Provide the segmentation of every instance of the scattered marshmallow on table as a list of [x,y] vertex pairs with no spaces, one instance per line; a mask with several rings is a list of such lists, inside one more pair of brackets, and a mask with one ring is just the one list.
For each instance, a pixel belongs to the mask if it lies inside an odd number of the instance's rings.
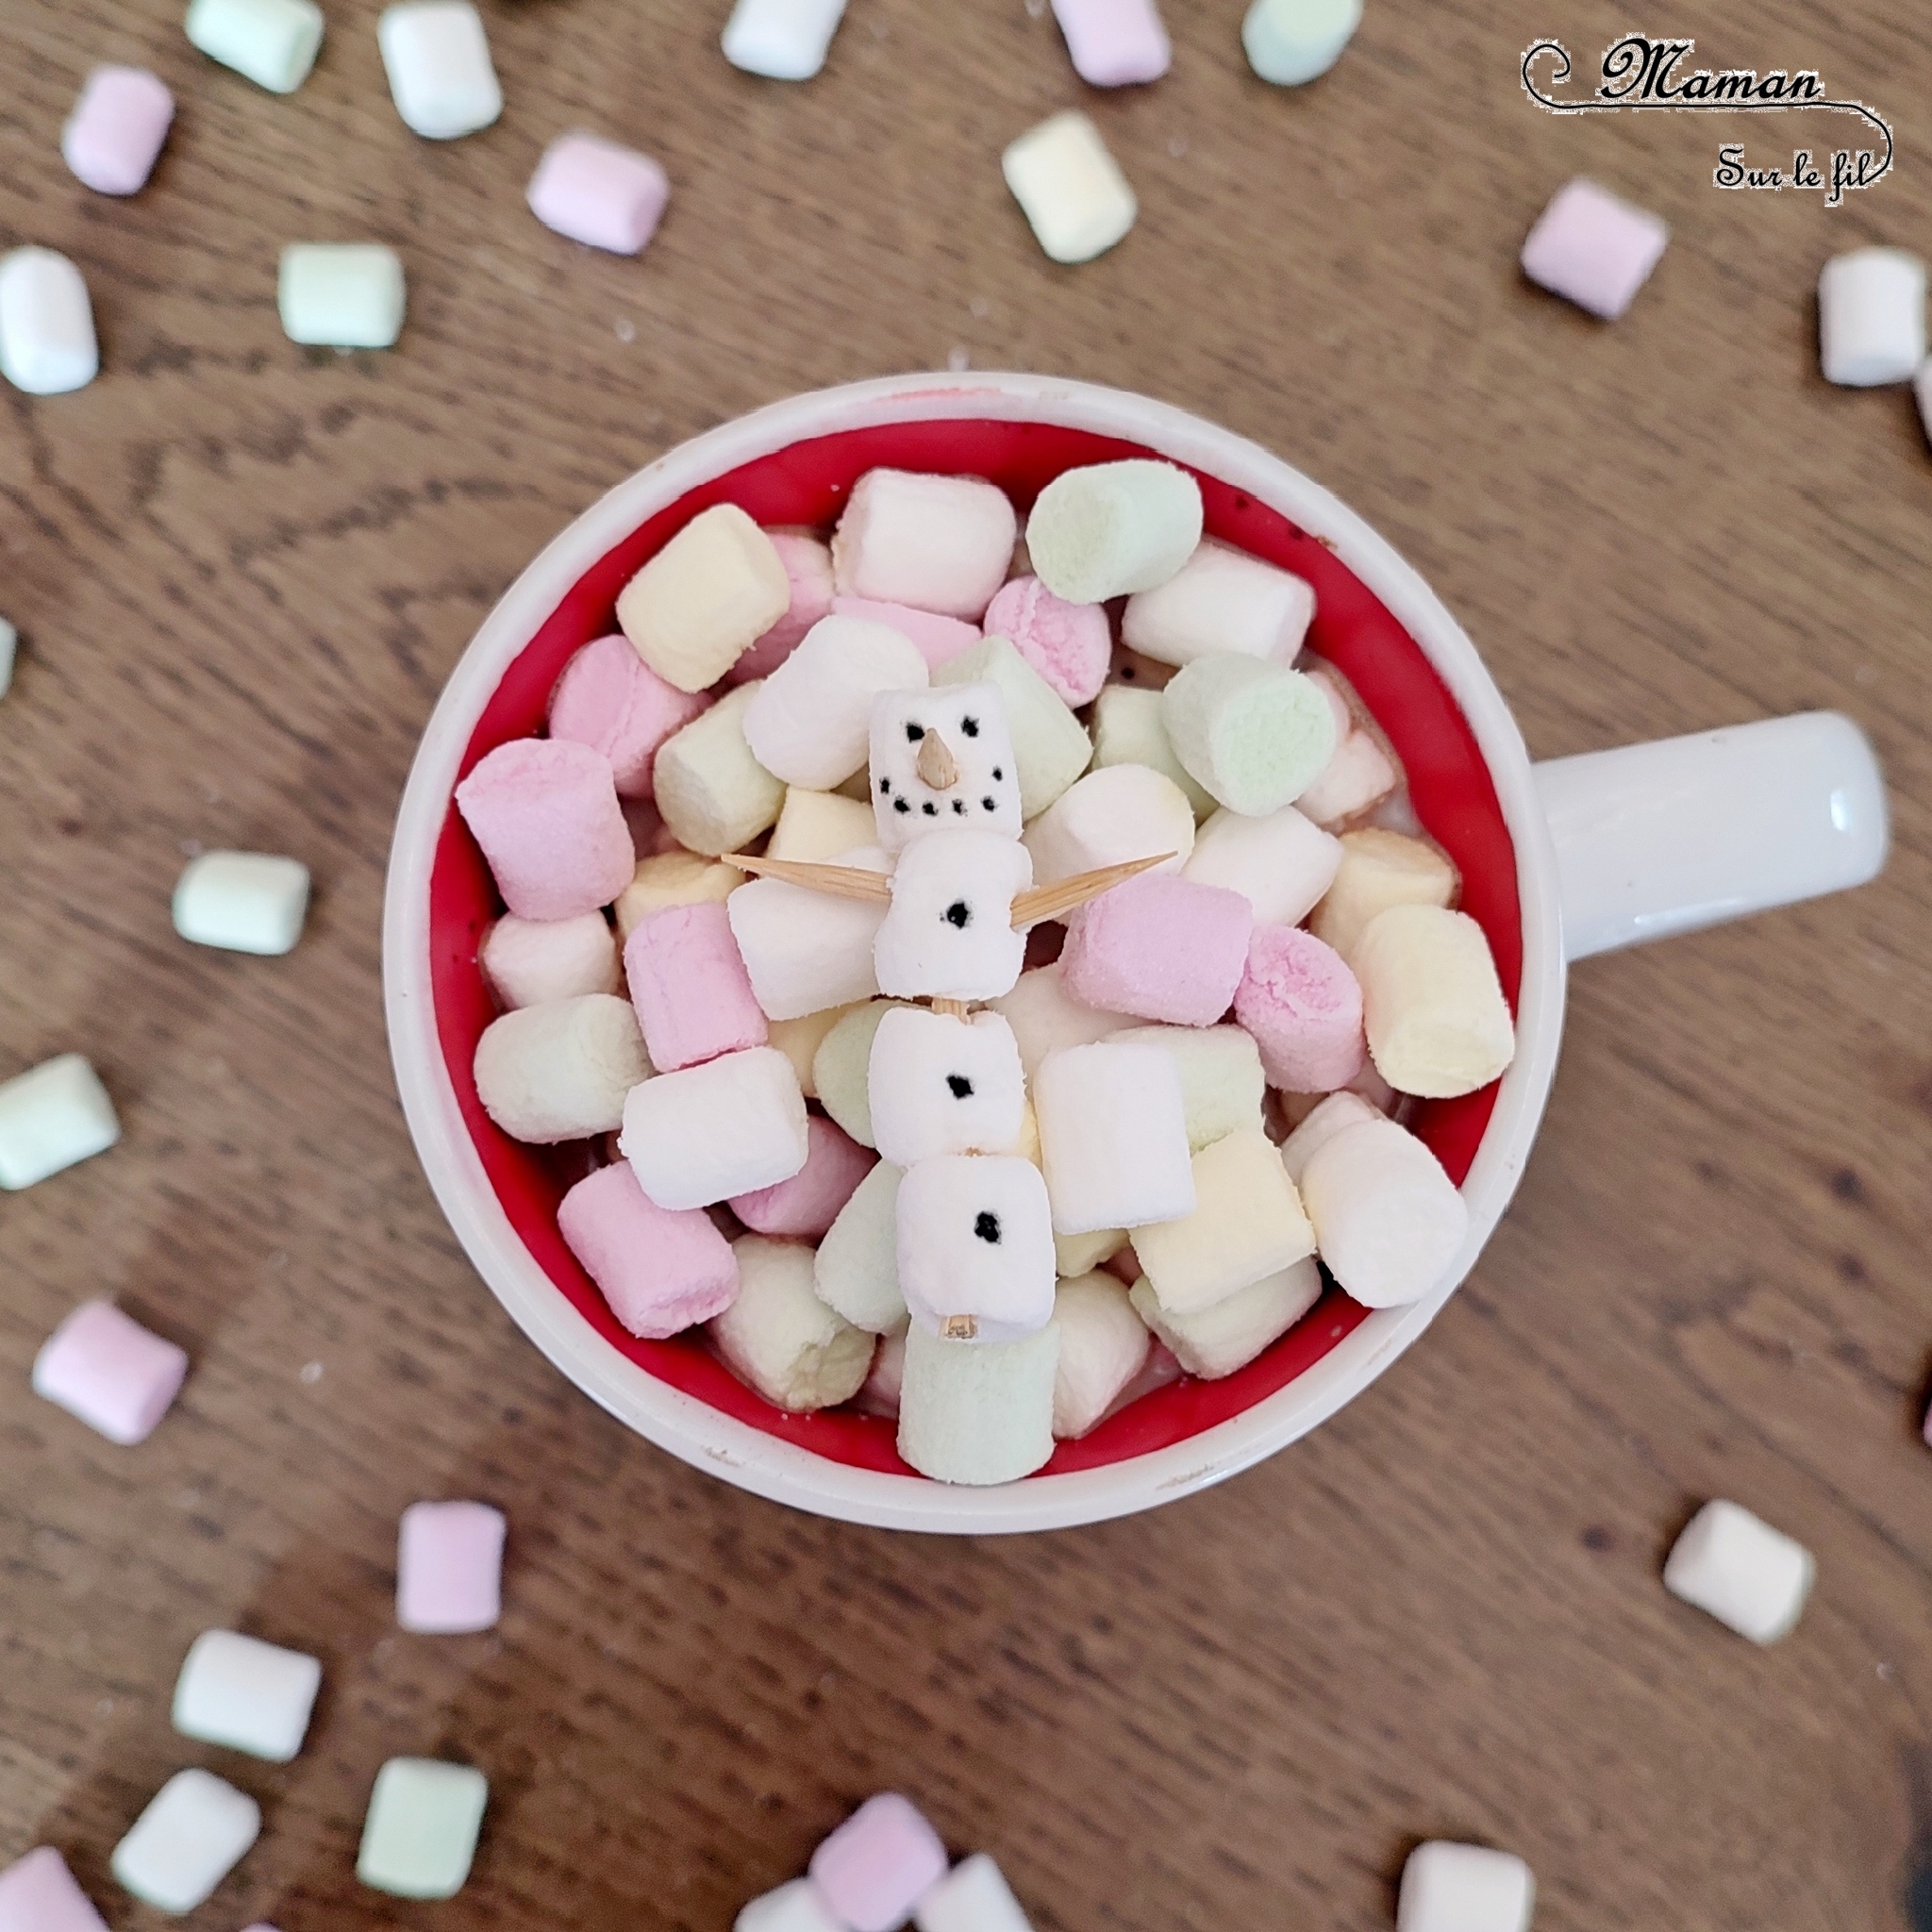
[[1181,1315],[1200,1311],[1265,1277],[1281,1272],[1315,1252],[1316,1234],[1274,1144],[1259,1128],[1244,1128],[1225,1136],[1192,1157],[1192,1175],[1197,1207],[1191,1215],[1134,1231],[1134,1251],[1162,1309]]
[[706,1207],[766,1188],[799,1173],[809,1152],[805,1103],[792,1064],[779,1050],[768,1046],[725,1055],[694,1067],[657,1076],[633,1088],[624,1108],[620,1147],[646,1194],[659,1207],[675,1209]]
[[[1047,706],[1057,708],[1079,734],[1078,756],[1083,766],[1088,751],[1084,733],[1058,699],[1028,671],[1029,685],[1011,675],[1015,702],[996,675],[980,680],[943,678],[941,689],[880,691],[872,706],[869,729],[868,782],[879,845],[894,853],[934,831],[970,827],[1010,840],[1019,837],[1027,805],[1028,764],[1018,749],[1024,731],[1044,747],[1035,757],[1042,774],[1055,780],[1076,754],[1072,740]],[[999,666],[1008,674],[1027,669],[1011,654]],[[989,660],[991,642],[967,655],[979,663]]]
[[1560,190],[1541,215],[1524,242],[1521,257],[1523,271],[1534,282],[1606,321],[1624,316],[1659,260],[1668,243],[1669,227],[1660,218],[1615,195],[1586,177],[1576,177]]
[[728,1206],[749,1230],[774,1237],[815,1241],[825,1236],[864,1177],[877,1162],[874,1153],[857,1144],[829,1120],[816,1115],[808,1118],[808,1157],[799,1173],[760,1191],[731,1197]]
[[874,814],[871,805],[834,791],[793,786],[787,788],[786,799],[766,848],[766,857],[810,862],[831,861],[851,850],[872,844],[875,837]]
[[977,622],[1006,579],[1017,532],[1017,516],[1009,500],[996,486],[975,477],[913,473],[880,467],[866,474],[854,484],[831,542],[839,594],[905,606]]
[[744,735],[744,715],[761,685],[755,682],[737,687],[661,744],[654,763],[654,797],[664,823],[682,846],[711,858],[737,850],[774,825],[783,807],[786,786],[757,762]]
[[382,1765],[373,1787],[357,1861],[357,1876],[364,1886],[408,1899],[439,1900],[455,1896],[469,1876],[488,1797],[488,1782],[475,1767],[433,1759],[394,1757]]
[[621,984],[618,941],[602,912],[593,910],[561,921],[536,921],[507,914],[492,924],[478,947],[477,962],[500,1005],[510,1009],[592,993],[615,994]]
[[12,1191],[29,1187],[115,1145],[121,1130],[110,1097],[85,1057],[71,1053],[55,1057],[0,1085],[0,1187]]
[[1191,659],[1162,691],[1163,719],[1177,759],[1222,806],[1246,816],[1265,816],[1290,805],[1328,762],[1339,734],[1327,698],[1305,675],[1236,653],[1216,650]]
[[1183,1314],[1163,1308],[1151,1282],[1143,1276],[1130,1291],[1131,1304],[1158,1340],[1169,1349],[1187,1373],[1204,1379],[1221,1379],[1248,1364],[1301,1320],[1323,1295],[1323,1280],[1317,1260],[1309,1256],[1205,1307]]
[[651,1074],[636,1011],[628,1001],[609,994],[589,994],[516,1009],[494,1020],[478,1040],[473,1072],[479,1100],[493,1122],[513,1140],[547,1145],[612,1130],[624,1120],[626,1096]]
[[810,1878],[797,1878],[746,1904],[734,1920],[733,1932],[845,1932],[845,1928],[834,1918]]
[[1777,1641],[1795,1628],[1815,1578],[1815,1562],[1808,1550],[1736,1503],[1719,1499],[1704,1504],[1674,1543],[1662,1572],[1666,1589],[1761,1646]]
[[851,1008],[827,1032],[813,1058],[812,1083],[826,1113],[860,1145],[874,1145],[869,1094],[870,1058],[874,1038],[886,1014],[900,1003],[873,999]]
[[1091,118],[1076,110],[1067,110],[1048,118],[1010,143],[1001,157],[1004,176],[1043,251],[1056,262],[1071,266],[1091,260],[1116,245],[1131,230],[1139,211],[1133,190]]
[[734,684],[766,676],[781,663],[813,625],[835,610],[835,586],[829,544],[808,533],[774,529],[766,532],[786,572],[790,596],[787,611],[761,634],[735,661],[725,675]]
[[950,1318],[971,1317],[982,1343],[1013,1341],[1043,1327],[1052,1319],[1057,1273],[1050,1202],[1041,1170],[1021,1155],[947,1155],[924,1159],[902,1174],[896,1203],[898,1283],[915,1327],[942,1334]]
[[1406,1861],[1400,1885],[1397,1911],[1397,1932],[1529,1932],[1534,1904],[1534,1880],[1528,1865],[1519,1857],[1486,1847],[1434,1840],[1418,1845]]
[[281,1764],[292,1760],[300,1751],[322,1679],[322,1665],[316,1657],[231,1631],[216,1629],[204,1632],[191,1645],[176,1681],[172,1708],[172,1726],[184,1736]]
[[1182,667],[1207,653],[1224,651],[1290,665],[1298,654],[1316,608],[1313,587],[1290,572],[1221,542],[1204,541],[1175,575],[1161,585],[1129,597],[1123,615],[1122,637],[1130,648],[1159,662]]
[[1125,1286],[1110,1274],[1092,1273],[1059,1282],[1055,1294],[1053,1322],[1061,1334],[1057,1371],[1053,1428],[1056,1439],[1078,1439],[1096,1425],[1144,1365],[1151,1341],[1145,1324],[1132,1306]]
[[722,903],[745,881],[746,875],[735,868],[692,852],[678,849],[639,859],[630,883],[619,893],[612,907],[620,944],[653,912],[667,907],[715,901]]
[[1350,1297],[1369,1307],[1403,1306],[1421,1299],[1434,1289],[1458,1255],[1468,1233],[1468,1207],[1435,1156],[1422,1141],[1393,1121],[1380,1119],[1351,1124],[1318,1145],[1303,1165],[1299,1192],[1324,1262]]
[[888,626],[837,614],[822,619],[756,691],[742,720],[746,741],[758,763],[788,785],[826,790],[841,783],[867,763],[874,699],[880,692],[924,690],[929,681],[925,659],[908,638]]
[[392,346],[400,335],[408,304],[402,259],[392,248],[377,243],[304,243],[284,247],[278,266],[277,308],[285,336],[298,344],[343,349],[378,349]]
[[182,1769],[164,1784],[114,1850],[109,1862],[115,1879],[135,1897],[167,1914],[187,1914],[206,1900],[255,1842],[260,1828],[260,1809],[255,1800],[203,1769]]
[[1110,87],[1149,82],[1167,73],[1173,49],[1153,0],[1053,0],[1054,12],[1065,38],[1073,64],[1082,79],[1094,86]]
[[897,630],[919,649],[930,671],[979,641],[983,628],[977,624],[896,603],[842,595],[832,598],[831,614],[884,625]]
[[728,1053],[768,1044],[767,1018],[756,998],[733,931],[728,905],[705,902],[654,912],[633,931],[624,950],[625,978],[652,1065],[661,1073],[676,1071]]
[[1073,998],[1066,990],[1060,964],[1058,960],[1023,974],[1011,991],[995,1002],[994,1008],[1010,1024],[1029,1081],[1042,1058],[1062,1047],[1086,1044],[1101,1041],[1134,1024],[1128,1015],[1093,1008]]
[[1043,885],[1124,861],[1166,855],[1157,872],[1179,873],[1193,849],[1196,829],[1191,806],[1180,789],[1158,772],[1140,765],[1119,765],[1085,774],[1027,827],[1024,840],[1033,858],[1035,882]]
[[1870,246],[1840,254],[1828,260],[1820,275],[1818,299],[1822,368],[1826,381],[1842,386],[1870,387],[1910,381],[1925,360],[1927,273],[1922,258],[1903,249]]
[[1122,765],[1145,765],[1172,780],[1187,797],[1198,822],[1218,811],[1216,802],[1185,769],[1174,755],[1163,722],[1160,691],[1122,683],[1103,687],[1092,712],[1092,764],[1097,770]]
[[1250,941],[1246,967],[1233,1001],[1236,1020],[1256,1041],[1269,1084],[1293,1092],[1324,1093],[1344,1087],[1360,1073],[1367,1056],[1361,987],[1340,955],[1311,934],[1291,925],[1258,926]]
[[192,943],[260,956],[276,957],[291,952],[300,937],[309,896],[310,879],[308,868],[293,858],[251,853],[218,851],[197,855],[182,872],[173,895],[172,915],[176,933]]
[[1033,1932],[1030,1924],[995,1860],[982,1852],[963,1859],[920,1899],[913,1919],[918,1932]]
[[1032,1081],[1055,1233],[1074,1234],[1178,1219],[1194,1211],[1196,1201],[1179,1074],[1172,1058],[1157,1047],[1104,1041],[1056,1050],[1040,1063]]
[[315,0],[191,0],[185,23],[186,37],[199,51],[269,91],[286,94],[298,90],[313,66],[324,35],[325,16]]
[[1038,1470],[1054,1453],[1053,1421],[1059,1330],[1052,1323],[1016,1341],[949,1340],[931,1334],[915,1322],[907,1334],[897,1439],[900,1457],[927,1478],[954,1484],[983,1486],[1014,1481]]
[[1130,879],[1085,905],[1071,916],[1060,961],[1063,991],[1085,1004],[1167,1024],[1208,1026],[1228,1012],[1244,970],[1254,923],[1248,901],[1235,891],[1151,872]]
[[398,0],[378,15],[377,39],[384,68],[398,113],[410,130],[426,139],[450,141],[493,125],[503,109],[503,96],[491,59],[482,18],[470,0]]
[[1024,1077],[1012,1028],[998,1013],[983,1012],[965,1018],[911,1006],[887,1010],[874,1034],[868,1071],[869,1109],[874,1142],[882,1158],[903,1168],[942,1154],[1006,1153],[1017,1147],[1025,1101]]
[[1255,0],[1243,21],[1242,42],[1250,65],[1259,78],[1278,86],[1300,86],[1319,77],[1333,67],[1362,21],[1362,0]]
[[502,1510],[475,1501],[420,1501],[406,1507],[399,1524],[396,1614],[401,1628],[418,1634],[471,1634],[493,1627],[501,1615],[501,1571],[508,1524]]
[[1514,1025],[1482,927],[1467,914],[1426,905],[1391,907],[1371,922],[1355,945],[1351,965],[1359,983],[1368,1044],[1378,1072],[1399,1092],[1441,1098],[1474,1091],[1499,1076],[1514,1058]]
[[1356,944],[1368,924],[1381,912],[1394,905],[1418,904],[1447,908],[1456,896],[1458,881],[1455,867],[1440,850],[1424,841],[1381,828],[1370,827],[1341,835],[1340,860],[1328,889],[1309,918],[1309,929],[1345,959],[1351,959]]
[[127,1447],[142,1442],[153,1432],[176,1396],[189,1370],[187,1352],[140,1325],[111,1303],[92,1300],[72,1310],[39,1351],[31,1374],[33,1391],[65,1409],[109,1441]]
[[891,897],[874,940],[874,960],[877,990],[888,996],[947,998],[971,1002],[995,999],[1012,991],[1024,966],[1025,937],[1011,924],[1013,898],[1032,882],[1032,858],[1018,841],[988,831],[944,831],[912,843],[901,855],[891,877]]
[[1215,811],[1199,829],[1182,875],[1192,882],[1236,891],[1249,901],[1257,926],[1299,925],[1331,889],[1343,860],[1344,848],[1339,840],[1312,824],[1296,806],[1257,817],[1224,809]]
[[1066,471],[1041,490],[1027,521],[1025,535],[1029,559],[1036,574],[1055,595],[1074,603],[1100,603],[1113,597],[1151,590],[1170,580],[1192,556],[1202,538],[1203,507],[1199,485],[1189,473],[1171,463],[1150,458],[1130,458]]
[[737,0],[721,40],[724,57],[734,67],[764,78],[795,82],[813,78],[823,68],[844,9],[846,0]]
[[810,1860],[809,1875],[838,1922],[857,1932],[895,1932],[909,1919],[917,1903],[948,1871],[945,1848],[930,1824],[904,1795],[888,1792],[871,1798],[820,1844]]
[[659,164],[646,155],[588,132],[575,131],[555,138],[545,150],[526,190],[526,204],[542,224],[565,238],[618,255],[634,256],[641,252],[656,231],[669,199],[669,180]]
[[1327,1095],[1311,1109],[1281,1144],[1281,1160],[1291,1180],[1299,1187],[1308,1161],[1322,1145],[1348,1127],[1383,1117],[1380,1110],[1357,1092],[1345,1090]]
[[23,392],[39,395],[66,393],[86,386],[99,371],[99,357],[90,297],[80,271],[68,258],[47,248],[27,246],[0,255],[0,375]]
[[639,1338],[663,1340],[720,1314],[737,1293],[738,1269],[730,1245],[703,1209],[670,1210],[658,1207],[643,1192],[627,1162],[620,1161],[593,1173],[572,1187],[558,1207],[558,1221],[563,1239],[598,1289],[621,1326]]
[[984,616],[985,634],[1006,637],[1066,704],[1074,708],[1091,702],[1101,692],[1111,659],[1112,638],[1106,609],[1099,604],[1076,605],[1056,596],[1036,575],[1012,578],[994,596]]
[[455,790],[455,804],[483,853],[509,912],[527,919],[557,920],[574,917],[611,903],[633,878],[637,859],[608,758],[585,745],[567,740],[519,739],[501,744],[479,760]]
[[1194,1154],[1238,1129],[1261,1129],[1265,1085],[1261,1057],[1254,1039],[1241,1025],[1188,1026],[1151,1025],[1126,1028],[1108,1036],[1120,1043],[1154,1045],[1170,1054],[1179,1073],[1190,1147]]
[[655,756],[664,741],[710,705],[708,694],[690,694],[666,682],[648,667],[626,638],[617,632],[584,645],[569,659],[553,691],[547,708],[548,736],[587,744],[609,760],[620,797],[645,798],[652,796]]
[[769,1403],[791,1412],[808,1412],[842,1404],[858,1393],[869,1372],[875,1343],[874,1335],[844,1321],[815,1291],[811,1249],[749,1233],[733,1243],[740,1269],[740,1291],[734,1303],[709,1324],[713,1340],[731,1369]]
[[851,1324],[878,1335],[903,1328],[908,1313],[898,1283],[896,1202],[903,1171],[882,1159],[859,1182],[817,1246],[813,1260],[814,1287],[820,1298]]
[[16,627],[5,618],[0,618],[0,697],[4,697],[10,686],[15,669],[18,646],[18,633]]
[[0,1932],[108,1932],[108,1925],[71,1873],[61,1854],[55,1847],[40,1845],[0,1872]]
[[678,689],[695,694],[713,683],[791,607],[791,580],[771,538],[738,506],[724,502],[700,512],[639,570],[617,599],[618,624],[652,670]]
[[73,175],[96,192],[130,196],[146,184],[167,136],[175,111],[174,96],[164,83],[144,69],[103,64],[92,69],[62,130],[61,154]]
[[[877,992],[874,947],[888,908],[877,901],[843,898],[774,878],[756,878],[733,891],[724,907],[758,1003],[771,1020],[789,1020],[869,999]],[[885,859],[874,847],[839,856],[842,864],[884,872]]]

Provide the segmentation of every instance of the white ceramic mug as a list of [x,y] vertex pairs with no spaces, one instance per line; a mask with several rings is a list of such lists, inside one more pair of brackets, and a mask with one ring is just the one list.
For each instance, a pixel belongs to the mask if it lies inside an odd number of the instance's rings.
[[[387,890],[384,955],[387,1010],[401,1096],[419,1153],[440,1203],[478,1271],[527,1335],[578,1387],[632,1428],[700,1469],[798,1507],[855,1522],[930,1531],[979,1533],[1056,1527],[1128,1514],[1198,1491],[1282,1448],[1343,1406],[1419,1336],[1471,1269],[1517,1187],[1543,1110],[1557,1058],[1567,964],[1591,954],[1869,881],[1883,865],[1887,833],[1883,787],[1869,743],[1847,719],[1818,712],[1533,766],[1510,712],[1466,635],[1412,568],[1337,499],[1265,449],[1183,411],[1136,395],[1038,375],[991,375],[900,376],[805,395],[723,425],[675,449],[618,487],[558,536],[508,591],[460,659],[426,728],[399,813]],[[1524,943],[1517,1048],[1465,1181],[1470,1238],[1452,1268],[1423,1302],[1371,1314],[1309,1368],[1247,1409],[1179,1442],[1096,1468],[979,1491],[839,1463],[740,1422],[648,1374],[595,1332],[532,1257],[490,1183],[441,1050],[431,988],[429,881],[464,751],[505,674],[591,565],[687,492],[758,459],[841,431],[950,420],[1058,425],[1140,444],[1252,496],[1329,547],[1408,632],[1455,698],[1485,758],[1515,852]]]

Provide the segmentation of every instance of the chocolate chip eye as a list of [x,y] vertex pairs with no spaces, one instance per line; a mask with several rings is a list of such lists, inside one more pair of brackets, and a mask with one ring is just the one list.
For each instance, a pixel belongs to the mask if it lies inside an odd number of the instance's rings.
[[954,1074],[946,1076],[946,1083],[954,1098],[961,1100],[972,1096],[974,1091],[972,1081],[964,1075]]
[[971,924],[972,912],[968,904],[963,899],[953,902],[944,911],[943,919],[961,931]]
[[905,726],[908,742],[917,742],[924,739],[925,728],[916,724],[909,723]]
[[954,800],[953,805],[954,813],[963,815],[967,809],[967,806],[963,800]]
[[984,809],[990,812],[997,809],[996,802],[991,795],[982,799],[982,806]]
[[891,783],[889,777],[881,777],[878,786],[879,792],[883,795],[890,795],[891,791]]
[[909,814],[911,807],[908,801],[904,798],[899,798],[894,801],[894,809],[903,814]]
[[996,1214],[983,1210],[976,1215],[974,1230],[976,1237],[990,1244],[999,1245],[1002,1237],[1000,1222]]
[[961,719],[961,729],[964,735],[970,738],[976,738],[979,734],[979,725],[976,718],[968,716]]
[[1002,770],[998,767],[994,767],[991,774],[992,779],[996,782],[1003,782],[1003,774]]
[[923,810],[925,815],[932,816],[937,816],[937,806],[931,802],[925,802],[923,807]]

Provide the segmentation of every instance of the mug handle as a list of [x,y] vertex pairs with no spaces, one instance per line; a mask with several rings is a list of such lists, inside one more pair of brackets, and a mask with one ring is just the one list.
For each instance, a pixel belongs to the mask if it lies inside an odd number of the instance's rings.
[[1859,728],[1840,713],[1819,711],[1538,763],[1533,774],[1557,850],[1566,958],[1570,961],[1863,884],[1882,870],[1888,844],[1887,806],[1876,755]]

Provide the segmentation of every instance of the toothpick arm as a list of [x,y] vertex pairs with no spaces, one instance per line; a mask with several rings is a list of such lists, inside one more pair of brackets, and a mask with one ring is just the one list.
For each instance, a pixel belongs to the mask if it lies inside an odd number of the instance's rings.
[[890,875],[854,867],[733,854],[725,856],[722,862],[755,875],[773,877],[807,889],[847,899],[883,903],[890,902],[892,893]]
[[1127,880],[1178,856],[1171,853],[1151,856],[1076,874],[1043,887],[1036,887],[1017,895],[1011,904],[1010,924],[1016,931],[1044,921],[1058,919]]

